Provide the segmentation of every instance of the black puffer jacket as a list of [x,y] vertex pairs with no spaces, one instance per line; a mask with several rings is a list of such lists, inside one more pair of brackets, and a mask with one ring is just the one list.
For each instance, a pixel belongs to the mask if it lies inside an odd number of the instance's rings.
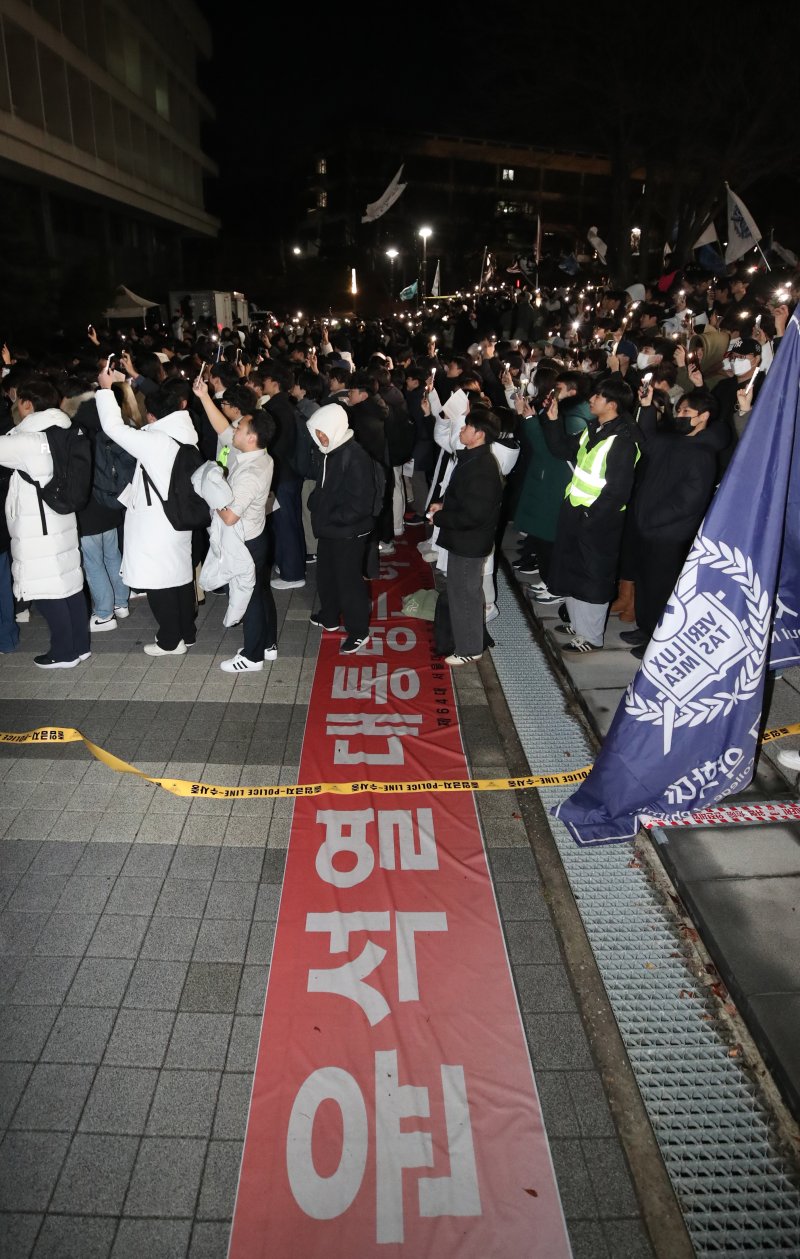
[[434,516],[434,522],[439,528],[438,544],[450,552],[463,557],[476,558],[489,555],[493,550],[503,495],[504,481],[490,445],[485,444],[469,449],[465,448],[458,453],[454,468],[444,494],[443,506]]
[[314,535],[318,538],[352,538],[370,532],[374,525],[373,507],[378,489],[382,489],[383,470],[375,467],[375,461],[353,438],[323,456],[318,449],[314,453],[314,470],[317,484],[308,501]]

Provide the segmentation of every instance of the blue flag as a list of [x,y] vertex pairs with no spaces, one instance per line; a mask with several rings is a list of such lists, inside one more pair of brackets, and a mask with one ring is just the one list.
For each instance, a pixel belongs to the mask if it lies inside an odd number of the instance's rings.
[[574,795],[553,810],[581,845],[629,840],[637,833],[640,818],[673,816],[707,806],[746,787],[752,777],[762,715],[766,668],[796,663],[800,657],[800,433],[797,428],[800,381],[800,326],[794,313],[739,445],[700,529],[680,577],[633,681],[628,687],[591,773]]
[[405,301],[411,300],[417,295],[418,289],[418,280],[415,280],[412,284],[402,289],[399,294],[400,300]]

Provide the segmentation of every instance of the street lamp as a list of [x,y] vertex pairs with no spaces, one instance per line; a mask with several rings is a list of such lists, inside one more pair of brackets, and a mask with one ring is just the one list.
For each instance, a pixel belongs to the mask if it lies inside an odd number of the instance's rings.
[[394,282],[395,262],[400,252],[395,247],[390,247],[385,252],[390,264],[390,296],[394,297]]
[[300,246],[296,245],[292,248],[292,253],[296,256],[300,256],[302,251]]
[[424,299],[427,289],[427,243],[428,239],[432,234],[432,228],[424,226],[419,229],[418,235],[422,238],[423,244],[422,277],[422,286],[421,299]]

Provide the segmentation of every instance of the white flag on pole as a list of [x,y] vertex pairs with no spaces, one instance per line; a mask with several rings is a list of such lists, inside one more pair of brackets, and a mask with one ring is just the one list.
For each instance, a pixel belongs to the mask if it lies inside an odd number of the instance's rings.
[[694,243],[693,249],[698,249],[704,245],[713,243],[718,241],[718,234],[713,219]]
[[728,222],[728,240],[725,256],[725,262],[735,262],[756,245],[761,238],[761,232],[744,203],[726,184],[727,192]]
[[440,296],[440,261],[437,260],[436,270],[430,293],[430,295],[436,297]]
[[408,185],[400,182],[404,165],[401,166],[382,195],[376,202],[368,204],[366,212],[362,217],[362,223],[375,221],[388,211]]

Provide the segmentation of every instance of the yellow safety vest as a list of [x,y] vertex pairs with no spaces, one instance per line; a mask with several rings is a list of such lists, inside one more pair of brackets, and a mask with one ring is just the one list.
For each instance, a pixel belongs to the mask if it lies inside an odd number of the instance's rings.
[[[573,507],[592,507],[606,485],[606,470],[608,454],[617,434],[612,434],[600,441],[591,451],[587,452],[587,446],[590,439],[589,430],[585,429],[581,435],[573,476],[565,491],[565,496]],[[635,462],[638,462],[640,452],[637,446]],[[626,509],[624,504],[620,510]]]

